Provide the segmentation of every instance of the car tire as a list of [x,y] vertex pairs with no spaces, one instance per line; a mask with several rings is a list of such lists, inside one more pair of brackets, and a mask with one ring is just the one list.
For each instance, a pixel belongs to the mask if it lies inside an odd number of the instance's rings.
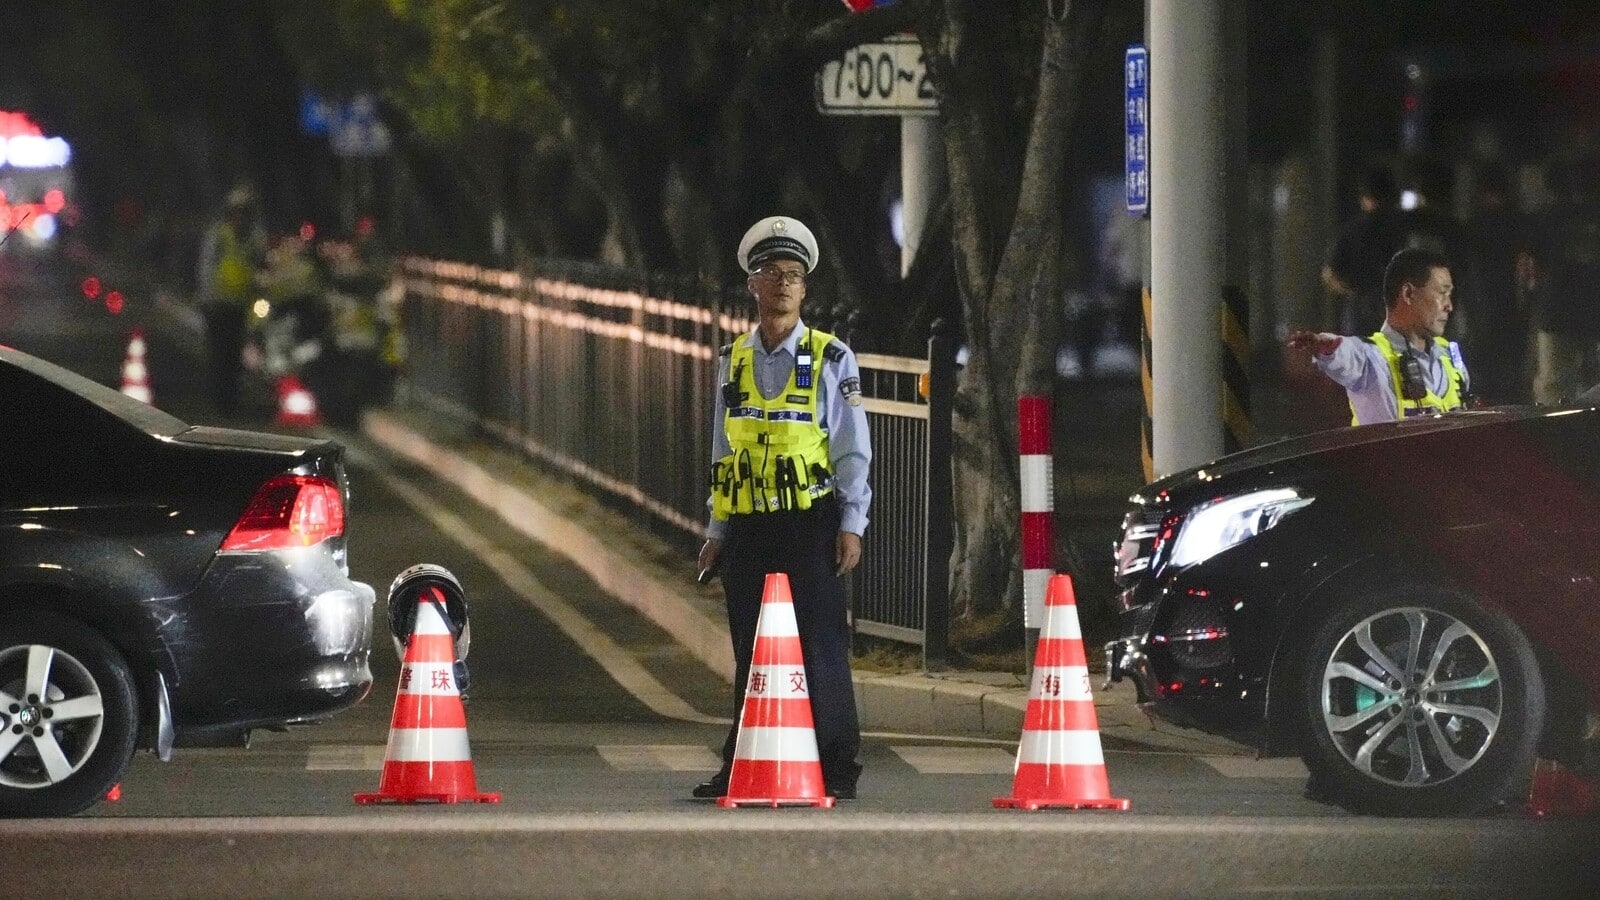
[[1366,589],[1340,604],[1313,629],[1299,684],[1302,756],[1312,777],[1309,794],[1363,814],[1421,816],[1477,815],[1485,813],[1525,792],[1545,718],[1545,693],[1540,671],[1529,641],[1509,619],[1457,592],[1427,585],[1393,585]]
[[[123,777],[135,749],[138,720],[135,688],[127,661],[105,638],[78,622],[46,613],[7,613],[0,625],[0,753],[0,817],[68,816],[81,812],[102,799]],[[50,663],[44,694],[31,693],[28,686],[29,660],[36,660],[47,653]],[[69,711],[66,701],[84,701]]]

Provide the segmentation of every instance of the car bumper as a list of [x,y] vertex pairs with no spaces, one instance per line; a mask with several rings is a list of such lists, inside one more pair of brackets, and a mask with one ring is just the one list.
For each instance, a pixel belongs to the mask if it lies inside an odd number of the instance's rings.
[[1241,637],[1248,643],[1258,631],[1250,617],[1240,615],[1244,607],[1235,592],[1223,589],[1200,573],[1184,573],[1124,590],[1118,597],[1120,637],[1105,646],[1108,681],[1132,680],[1141,702],[1172,722],[1236,736],[1259,725],[1265,711],[1265,675],[1242,665],[1237,649]]
[[372,677],[369,662],[375,601],[374,588],[351,579],[324,549],[314,548],[266,553],[219,555],[196,590],[186,598],[179,613],[162,629],[177,670],[170,692],[177,731],[264,727],[323,719],[358,703],[371,691]]

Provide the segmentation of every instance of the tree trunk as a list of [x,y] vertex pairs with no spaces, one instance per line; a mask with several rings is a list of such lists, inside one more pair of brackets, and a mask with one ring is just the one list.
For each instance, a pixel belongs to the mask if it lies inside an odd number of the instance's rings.
[[1003,71],[1003,61],[981,59],[982,53],[1004,44],[983,29],[999,27],[976,0],[943,0],[930,6],[921,37],[941,97],[943,130],[951,193],[954,250],[970,358],[961,378],[954,407],[956,543],[952,561],[952,599],[954,615],[967,617],[1001,611],[1017,615],[1021,609],[1020,518],[1016,409],[1019,394],[1052,392],[1054,355],[1062,301],[1059,267],[1063,210],[1066,205],[1066,143],[1079,102],[1082,60],[1103,15],[1100,1],[1072,0],[1041,6],[1060,13],[1044,22],[1038,85],[1018,181],[1003,185],[996,162],[1008,158],[1007,128],[992,107],[994,72]]

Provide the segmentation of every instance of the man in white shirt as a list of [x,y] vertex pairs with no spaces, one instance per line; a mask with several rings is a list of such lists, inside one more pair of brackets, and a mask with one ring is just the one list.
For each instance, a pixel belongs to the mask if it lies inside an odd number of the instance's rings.
[[1411,247],[1394,254],[1385,271],[1386,319],[1381,329],[1366,338],[1296,329],[1287,338],[1289,349],[1312,352],[1315,367],[1346,389],[1353,415],[1352,425],[1386,422],[1417,415],[1440,414],[1465,405],[1470,381],[1458,345],[1443,337],[1453,306],[1453,283],[1446,258],[1435,250]]

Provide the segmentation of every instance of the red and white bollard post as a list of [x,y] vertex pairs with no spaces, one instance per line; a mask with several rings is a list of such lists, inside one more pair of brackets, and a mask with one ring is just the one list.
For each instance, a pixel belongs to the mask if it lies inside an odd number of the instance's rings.
[[1054,574],[1052,420],[1052,401],[1048,396],[1026,395],[1019,397],[1018,408],[1021,497],[1021,530],[1025,628],[1031,633],[1042,627],[1045,615],[1045,598],[1050,578]]

